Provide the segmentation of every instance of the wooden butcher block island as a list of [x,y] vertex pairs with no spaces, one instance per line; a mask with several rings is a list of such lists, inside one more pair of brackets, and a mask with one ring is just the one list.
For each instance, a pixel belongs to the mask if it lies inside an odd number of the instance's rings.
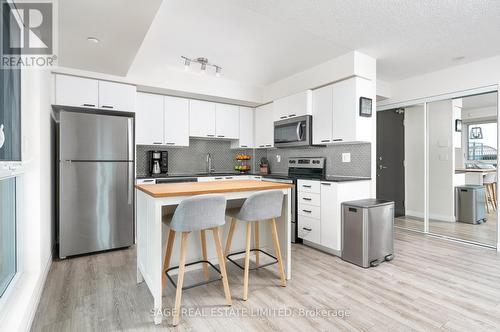
[[278,189],[288,189],[293,187],[292,184],[268,182],[249,180],[237,180],[233,181],[196,182],[171,183],[163,184],[142,184],[136,186],[139,190],[155,198],[179,196],[189,196],[203,194],[225,193],[236,192],[254,191]]
[[[281,190],[284,195],[281,217],[276,219],[276,223],[283,259],[286,278],[291,279],[291,194],[292,184],[267,182],[255,180],[230,180],[232,181],[192,182],[157,184],[142,184],[136,186],[136,223],[137,271],[137,282],[146,282],[154,300],[154,322],[159,325],[162,320],[162,270],[163,256],[168,229],[168,225],[162,222],[163,214],[173,212],[181,201],[191,196],[205,194],[220,194],[226,198],[228,206],[235,207],[240,206],[245,199],[256,192],[268,190]],[[245,236],[244,227],[236,227],[233,234],[231,250],[235,252],[245,251]],[[259,227],[260,248],[268,251],[273,249],[273,241],[270,228]],[[187,261],[197,261],[202,259],[200,250],[192,250],[187,253]],[[217,261],[216,249],[207,243],[207,253],[209,261]],[[222,237],[222,242],[225,243],[229,229],[229,224],[226,219],[226,225],[221,227]],[[190,248],[198,248],[199,237],[192,236],[188,239]],[[173,255],[170,263],[173,267],[178,264],[178,255]],[[173,252],[180,252],[178,241],[174,243]]]

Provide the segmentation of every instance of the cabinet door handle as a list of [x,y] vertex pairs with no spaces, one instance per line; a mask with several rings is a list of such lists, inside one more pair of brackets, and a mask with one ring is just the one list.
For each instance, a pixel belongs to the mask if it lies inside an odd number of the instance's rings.
[[153,142],[154,145],[161,145],[164,143],[158,142]]
[[226,177],[226,179],[233,179],[233,177]]
[[321,140],[321,142],[330,142],[330,140],[328,139],[324,139],[326,140]]
[[266,147],[271,147],[272,145],[271,144],[267,144]]
[[240,145],[240,147],[247,148],[249,146],[245,145]]
[[280,119],[286,119],[288,117],[286,116],[281,116]]
[[312,213],[312,211],[311,210],[307,210],[303,209],[302,211],[306,213]]
[[205,136],[210,137],[214,137],[216,136],[212,134],[208,134]]
[[221,137],[222,138],[226,136],[224,135],[217,135],[217,137]]
[[343,139],[332,139],[332,141],[343,141]]
[[312,229],[311,228],[303,227],[302,229],[306,231],[312,231]]
[[313,186],[309,185],[302,185],[302,187],[306,188],[310,188]]
[[175,143],[173,142],[168,142],[165,144],[170,145],[175,145]]
[[304,197],[302,199],[307,201],[311,201],[313,199]]
[[113,109],[114,107],[110,105],[102,105],[101,108]]
[[217,180],[221,180],[224,178],[220,177],[216,177],[213,179]]
[[81,106],[90,107],[95,107],[95,104],[84,104]]
[[143,183],[150,183],[155,182],[155,180],[143,180]]
[[259,145],[259,147],[265,147],[265,145]]
[[321,182],[322,185],[331,186],[331,183]]
[[288,115],[289,118],[292,117],[296,116],[296,114],[292,114]]

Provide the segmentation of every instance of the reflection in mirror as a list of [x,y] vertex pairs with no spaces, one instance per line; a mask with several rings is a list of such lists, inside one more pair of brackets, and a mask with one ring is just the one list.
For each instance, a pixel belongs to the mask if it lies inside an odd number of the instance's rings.
[[413,106],[378,112],[377,117],[377,198],[395,201],[395,226],[411,230],[424,231],[424,221],[425,159],[425,108],[423,104]]
[[497,92],[428,103],[429,173],[429,231],[435,234],[492,246],[496,246],[497,230],[496,183],[497,151]]

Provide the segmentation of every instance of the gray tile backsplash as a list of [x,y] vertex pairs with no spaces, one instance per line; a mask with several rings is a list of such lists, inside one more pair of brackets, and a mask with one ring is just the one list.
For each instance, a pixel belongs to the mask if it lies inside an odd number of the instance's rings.
[[230,172],[234,171],[234,167],[237,163],[234,157],[239,153],[245,153],[252,156],[250,163],[254,172],[255,166],[254,150],[250,149],[231,149],[231,142],[223,140],[214,140],[190,139],[190,143],[189,147],[176,147],[178,148],[142,145],[138,145],[136,151],[136,160],[137,176],[146,176],[148,173],[148,151],[153,150],[168,151],[169,170],[169,174],[173,175],[178,174],[196,173],[205,172],[206,168],[206,156],[209,152],[212,157],[213,168],[218,172]]
[[[326,173],[330,175],[371,177],[371,143],[360,143],[342,144],[323,147],[290,148],[264,150],[260,149],[231,149],[231,141],[217,140],[190,139],[190,147],[178,148],[138,145],[136,152],[137,176],[146,176],[148,172],[148,166],[147,151],[152,150],[169,151],[169,174],[176,174],[199,173],[205,171],[205,162],[207,153],[211,153],[213,165],[216,172],[232,172],[236,164],[235,157],[237,153],[245,153],[252,156],[250,163],[253,172],[259,172],[258,168],[261,158],[266,157],[269,161],[272,173],[287,173],[287,160],[291,157],[325,157],[327,161]],[[342,152],[351,152],[351,163],[342,163]],[[277,162],[277,155],[281,156],[281,161]]]
[[[270,163],[271,173],[287,173],[288,162],[288,158],[293,157],[326,157],[326,175],[366,177],[371,177],[371,143],[349,143],[347,144],[337,144],[324,147],[288,148],[267,150],[267,157]],[[351,153],[351,161],[347,163],[342,162],[342,154],[347,152]],[[280,162],[278,162],[278,154],[280,157]]]

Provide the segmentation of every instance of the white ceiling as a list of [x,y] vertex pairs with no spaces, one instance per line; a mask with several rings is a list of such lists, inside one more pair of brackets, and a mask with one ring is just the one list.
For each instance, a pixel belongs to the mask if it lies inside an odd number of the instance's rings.
[[[500,54],[500,1],[492,0],[456,1],[436,0],[241,0],[164,0],[134,61],[137,68],[167,66],[182,68],[181,54],[191,57],[203,56],[222,67],[225,78],[259,86],[263,86],[353,50],[361,51],[378,59],[378,77],[389,82],[467,62]],[[60,2],[61,50],[60,65],[115,74],[123,74],[130,64],[160,0],[138,2],[129,0],[74,0]],[[85,39],[89,34],[101,37],[102,43],[89,46]],[[466,57],[458,62],[451,59],[460,56]]]
[[498,97],[496,92],[491,92],[493,93],[488,93],[479,95],[471,96],[462,98],[462,110],[469,110],[482,108],[493,107],[497,106],[498,101]]
[[[59,49],[58,54],[60,66],[92,71],[121,76],[125,76],[137,52],[160,5],[162,0],[151,0],[139,2],[135,0],[66,0],[58,2],[59,10]],[[87,37],[97,37],[101,42],[97,44],[87,42]]]

